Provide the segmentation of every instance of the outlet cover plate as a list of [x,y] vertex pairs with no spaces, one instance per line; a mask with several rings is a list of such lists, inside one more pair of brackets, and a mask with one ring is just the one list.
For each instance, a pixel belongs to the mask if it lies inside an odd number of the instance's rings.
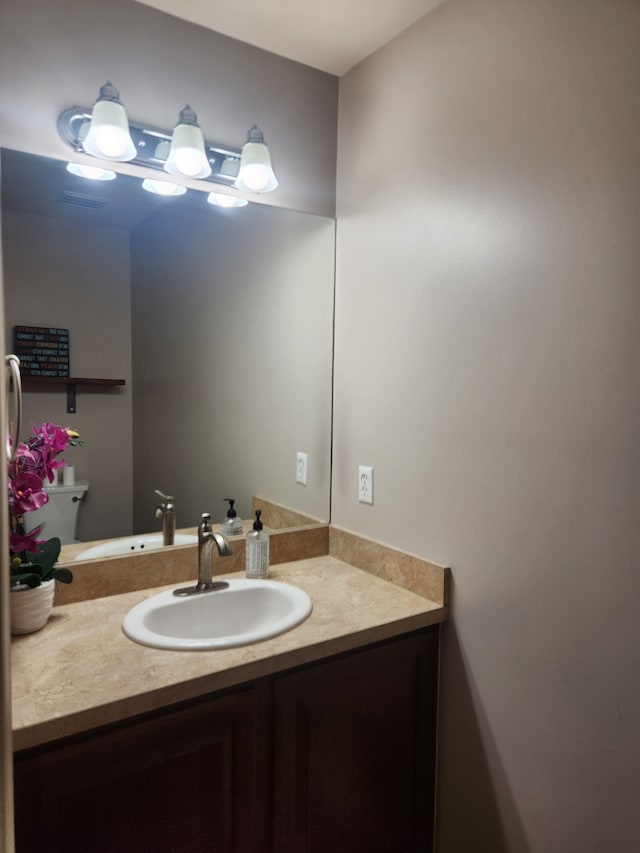
[[297,455],[296,482],[301,485],[307,486],[307,475],[308,453],[298,451]]
[[360,465],[359,468],[358,491],[358,498],[361,503],[373,504],[373,467]]

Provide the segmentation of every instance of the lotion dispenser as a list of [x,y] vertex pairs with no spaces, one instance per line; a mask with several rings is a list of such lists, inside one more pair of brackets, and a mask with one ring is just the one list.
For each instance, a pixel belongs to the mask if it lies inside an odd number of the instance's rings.
[[221,532],[223,536],[228,537],[238,536],[243,534],[243,524],[234,507],[235,499],[227,498],[223,499],[229,503],[229,507],[226,516],[221,525]]
[[249,578],[256,578],[263,579],[269,577],[269,538],[263,529],[263,524],[260,518],[261,514],[261,510],[255,510],[256,519],[253,524],[253,530],[247,534],[245,550],[246,556],[246,576]]

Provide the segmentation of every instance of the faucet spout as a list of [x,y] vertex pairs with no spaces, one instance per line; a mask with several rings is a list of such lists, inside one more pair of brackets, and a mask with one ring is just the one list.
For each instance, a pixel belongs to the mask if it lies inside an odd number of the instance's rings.
[[209,513],[203,513],[201,522],[198,528],[198,582],[196,586],[196,591],[205,591],[217,588],[212,579],[212,565],[215,545],[220,556],[228,556],[232,553],[226,540],[223,536],[212,529],[211,517]]

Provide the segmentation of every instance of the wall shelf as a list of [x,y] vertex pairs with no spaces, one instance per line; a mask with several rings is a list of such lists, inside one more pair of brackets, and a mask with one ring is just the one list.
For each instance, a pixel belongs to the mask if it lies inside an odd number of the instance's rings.
[[76,405],[76,394],[78,385],[109,387],[122,386],[126,384],[124,379],[110,379],[78,377],[45,377],[26,375],[22,375],[22,381],[23,385],[38,385],[42,386],[51,385],[65,385],[67,392],[67,413],[73,414],[77,412]]

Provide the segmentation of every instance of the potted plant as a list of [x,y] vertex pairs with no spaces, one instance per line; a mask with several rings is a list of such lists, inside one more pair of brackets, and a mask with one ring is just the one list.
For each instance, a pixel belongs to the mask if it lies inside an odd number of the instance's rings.
[[57,469],[65,466],[65,461],[58,458],[68,447],[84,443],[76,431],[46,422],[39,427],[32,426],[32,436],[18,445],[14,460],[8,463],[8,489],[10,528],[9,543],[10,547],[11,627],[13,633],[29,633],[45,626],[53,605],[55,580],[69,584],[74,579],[70,570],[56,566],[61,547],[60,538],[40,539],[44,524],[26,532],[25,514],[38,509],[48,502],[49,497],[44,488],[45,481],[52,483],[57,475]]

